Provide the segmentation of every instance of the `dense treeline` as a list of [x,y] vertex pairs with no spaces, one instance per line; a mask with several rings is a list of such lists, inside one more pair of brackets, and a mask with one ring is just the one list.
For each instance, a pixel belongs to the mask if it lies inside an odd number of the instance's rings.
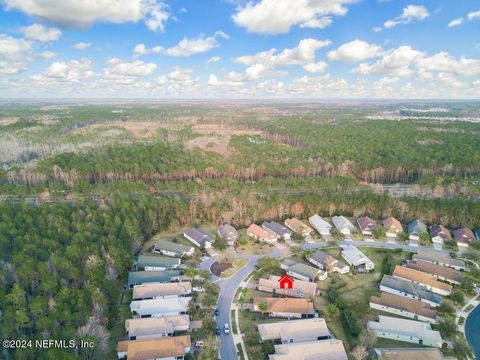
[[126,273],[133,263],[133,256],[145,238],[150,236],[152,232],[166,227],[175,215],[174,209],[181,209],[174,198],[123,198],[114,200],[108,204],[86,202],[71,206],[61,204],[45,205],[38,207],[0,205],[0,339],[93,339],[96,343],[95,350],[51,350],[38,352],[31,348],[8,353],[5,349],[0,350],[0,358],[31,359],[46,359],[91,358],[104,359],[109,348],[109,331],[118,315],[118,305],[120,298],[120,290],[125,280]]

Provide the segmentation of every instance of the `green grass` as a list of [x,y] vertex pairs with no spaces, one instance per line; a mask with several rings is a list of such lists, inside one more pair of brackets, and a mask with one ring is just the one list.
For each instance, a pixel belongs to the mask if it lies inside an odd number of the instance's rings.
[[233,334],[237,335],[237,327],[235,315],[235,310],[231,310],[231,326]]
[[245,359],[242,347],[241,348],[241,344],[237,344],[236,346],[239,356],[240,360],[244,360]]

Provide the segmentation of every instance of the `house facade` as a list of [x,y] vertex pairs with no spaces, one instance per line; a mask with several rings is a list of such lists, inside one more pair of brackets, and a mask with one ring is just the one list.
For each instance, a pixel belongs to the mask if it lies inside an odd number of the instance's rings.
[[277,222],[273,221],[269,222],[263,222],[262,224],[262,228],[267,231],[274,235],[279,239],[287,240],[291,239],[292,231],[285,226]]
[[175,257],[165,256],[157,255],[159,256],[151,255],[139,255],[136,262],[136,271],[160,271],[176,269],[180,266],[181,262],[180,258]]
[[370,236],[372,236],[372,232],[375,227],[375,223],[372,219],[367,216],[362,216],[357,219],[357,223],[363,235]]
[[179,280],[181,276],[181,272],[178,270],[168,270],[164,271],[139,271],[129,272],[128,277],[128,287],[132,288],[136,285],[140,285],[150,283],[164,283]]
[[151,318],[147,318],[127,319],[125,322],[125,327],[128,339],[133,340],[153,339],[157,338],[174,336],[176,332],[188,331],[190,328],[190,324],[189,315],[173,315],[175,316],[170,316]]
[[238,238],[239,235],[238,232],[232,225],[228,224],[223,224],[219,226],[217,231],[219,236],[225,240],[229,246],[233,246]]
[[409,239],[412,240],[419,240],[422,233],[427,233],[427,227],[424,223],[417,219],[412,221],[408,224],[408,229]]
[[310,235],[313,230],[312,228],[311,228],[302,221],[296,218],[289,218],[291,219],[286,219],[284,223],[288,228],[294,232],[295,232],[304,236]]
[[268,243],[272,243],[277,241],[277,236],[267,231],[261,227],[255,224],[251,224],[246,231],[247,235],[257,240],[263,241]]
[[378,337],[427,346],[441,348],[444,342],[439,332],[432,329],[430,324],[424,322],[384,316],[379,316],[379,322],[369,321],[368,324],[368,328],[376,333]]
[[413,260],[420,260],[425,261],[442,266],[451,268],[458,271],[466,271],[467,269],[466,263],[462,260],[458,259],[454,259],[447,255],[443,253],[430,251],[423,251],[413,255]]
[[443,244],[445,242],[443,241],[448,241],[452,239],[450,231],[442,225],[436,224],[437,225],[432,225],[430,228],[430,235],[433,243]]
[[403,230],[402,224],[398,220],[393,217],[388,217],[382,221],[382,224],[386,232],[386,236],[389,237],[396,237],[398,233],[402,232]]
[[194,252],[194,247],[190,247],[180,244],[169,241],[163,240],[157,240],[154,247],[153,251],[156,253],[161,254],[168,256],[175,257],[180,257],[185,256],[189,257],[193,256]]
[[325,280],[328,276],[326,272],[320,270],[320,269],[309,266],[302,263],[298,263],[294,261],[288,259],[283,261],[280,266],[284,270],[285,270],[288,275],[301,280],[311,282],[315,282],[317,279],[321,281]]
[[290,298],[279,298],[255,297],[253,305],[253,311],[257,312],[261,312],[262,304],[266,304],[267,312],[269,317],[274,317],[292,319],[306,319],[315,317],[315,312],[312,301],[308,299]]
[[319,251],[315,251],[315,252],[308,256],[307,257],[307,261],[308,261],[323,271],[329,273],[336,272],[341,274],[345,274],[350,271],[350,267],[347,265],[337,260],[329,255]]
[[185,297],[191,295],[192,291],[192,286],[190,282],[174,282],[170,283],[150,283],[141,285],[137,285],[133,287],[133,300],[142,300],[159,299],[170,298]]
[[156,339],[152,339],[129,341],[120,341],[117,345],[117,353],[118,359],[143,360],[147,359],[160,360],[180,360],[184,359],[186,353],[190,352],[191,346],[191,340],[189,335],[183,336],[167,337]]
[[269,360],[311,360],[315,359],[336,360],[348,360],[347,354],[341,340],[331,339],[327,340],[314,341],[306,342],[302,342],[274,345],[275,353],[269,355]]
[[411,299],[415,300],[419,300],[428,304],[433,307],[439,306],[442,300],[442,297],[429,291],[426,287],[401,278],[397,278],[389,275],[384,275],[381,281],[380,286],[380,291],[388,293],[398,296],[402,296]]
[[188,309],[188,305],[191,299],[190,297],[180,297],[176,298],[155,299],[149,300],[132,301],[130,304],[130,308],[132,315],[137,315],[141,318],[159,317],[170,316],[182,315],[187,314]]
[[409,268],[424,272],[430,274],[438,280],[441,280],[451,284],[460,284],[464,278],[462,274],[456,270],[439,265],[433,264],[432,263],[420,260],[409,260],[406,265]]
[[475,237],[473,233],[469,228],[464,227],[453,231],[454,237],[457,243],[459,250],[463,250],[468,249],[470,245],[475,239]]
[[353,224],[348,219],[343,216],[336,216],[332,217],[332,222],[338,231],[344,235],[350,235],[353,230],[355,230],[355,228]]
[[184,237],[198,247],[208,249],[206,248],[211,248],[214,240],[213,239],[211,235],[199,229],[195,228],[190,228],[183,233]]
[[316,231],[321,235],[330,235],[332,225],[318,215],[316,214],[310,217],[309,218],[309,222]]
[[317,290],[317,286],[316,282],[311,282],[299,280],[294,280],[291,289],[285,288],[280,288],[280,277],[271,275],[268,279],[259,279],[257,290],[279,295],[286,296],[301,298],[313,298],[315,295]]
[[428,290],[433,292],[442,296],[449,296],[452,290],[452,286],[448,284],[439,281],[434,278],[433,275],[416,270],[405,267],[400,266],[396,266],[392,276],[404,279],[423,286],[427,288]]
[[311,319],[280,321],[272,323],[259,324],[257,325],[260,336],[261,342],[268,341],[279,341],[282,343],[295,343],[330,339],[331,335],[324,319],[320,318],[314,318]]
[[351,245],[340,246],[342,256],[352,268],[359,272],[366,272],[374,270],[375,265],[366,255],[357,248]]
[[436,310],[432,309],[430,305],[419,300],[414,300],[384,292],[379,296],[372,296],[370,299],[369,306],[373,309],[394,314],[400,316],[416,320],[427,322],[431,324],[438,324],[437,314]]

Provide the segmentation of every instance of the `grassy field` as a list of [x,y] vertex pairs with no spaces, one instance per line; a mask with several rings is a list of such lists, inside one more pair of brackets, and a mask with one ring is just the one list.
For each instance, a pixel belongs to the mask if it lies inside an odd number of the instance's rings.
[[224,278],[228,278],[232,276],[240,269],[248,263],[248,260],[246,259],[234,259],[232,268],[230,268],[221,273],[221,277]]

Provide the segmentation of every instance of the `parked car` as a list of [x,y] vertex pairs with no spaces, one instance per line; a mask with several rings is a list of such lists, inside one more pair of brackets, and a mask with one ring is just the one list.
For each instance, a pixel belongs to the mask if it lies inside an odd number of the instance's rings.
[[220,312],[219,313],[219,309],[215,309],[214,313],[216,317],[217,316],[218,316]]
[[200,287],[194,287],[191,289],[195,292],[204,292],[205,290],[204,288]]
[[194,343],[196,347],[200,347],[199,348],[204,346],[204,342],[199,340],[200,341],[195,341]]
[[216,330],[216,332],[215,330],[216,335],[220,335],[221,333],[220,329],[217,325]]
[[228,323],[225,323],[224,328],[224,332],[226,335],[230,334],[230,331]]

